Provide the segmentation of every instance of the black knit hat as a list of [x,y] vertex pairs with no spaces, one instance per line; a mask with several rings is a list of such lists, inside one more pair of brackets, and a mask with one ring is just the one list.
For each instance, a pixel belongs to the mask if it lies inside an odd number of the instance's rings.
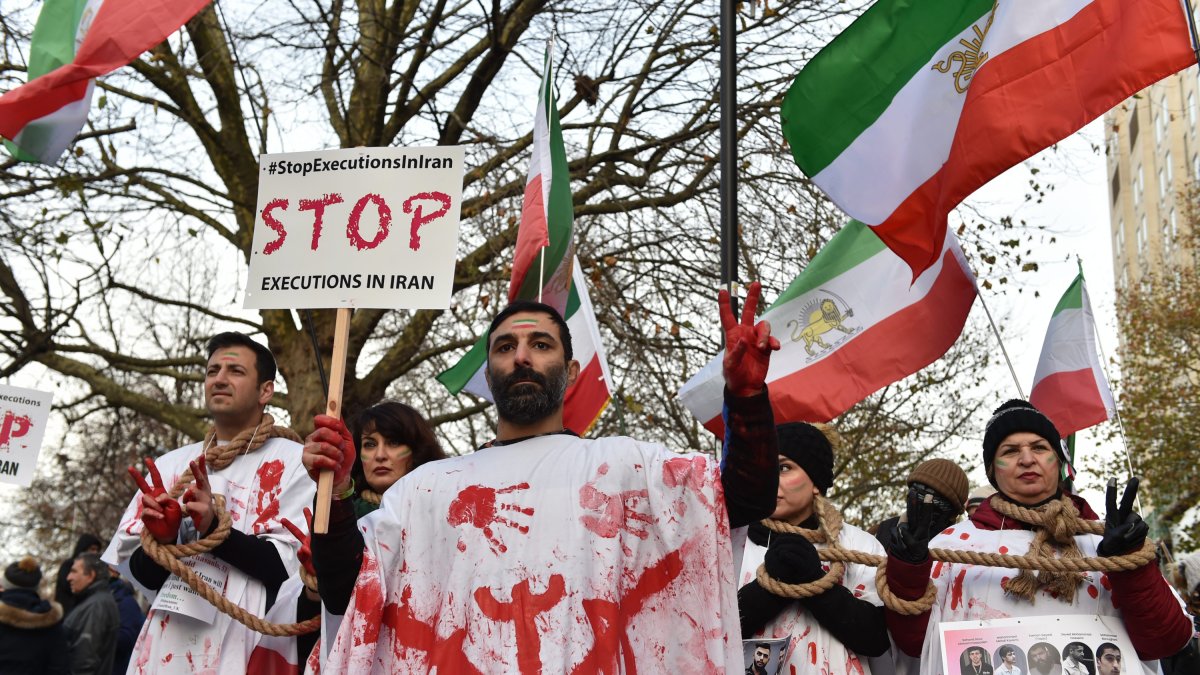
[[[1048,441],[1055,450],[1061,462],[1066,463],[1060,436],[1052,421],[1030,403],[1020,399],[1011,399],[996,409],[987,423],[983,443],[983,460],[985,469],[991,466],[1000,443],[1011,434],[1019,432],[1031,432]],[[993,486],[998,488],[993,473],[989,471],[989,480]]]
[[792,460],[804,470],[813,484],[823,495],[833,484],[833,447],[831,441],[823,430],[806,422],[792,422],[776,426],[780,454]]
[[36,561],[31,557],[26,557],[11,564],[6,568],[4,576],[6,585],[26,589],[36,589],[42,578],[42,573]]

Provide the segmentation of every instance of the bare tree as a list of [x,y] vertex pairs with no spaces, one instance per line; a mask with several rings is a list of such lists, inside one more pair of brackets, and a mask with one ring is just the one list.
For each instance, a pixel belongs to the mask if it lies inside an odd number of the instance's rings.
[[[0,163],[0,350],[0,376],[44,367],[78,395],[59,406],[72,419],[87,419],[100,406],[105,419],[155,430],[156,437],[200,438],[207,425],[198,395],[204,339],[222,329],[261,334],[277,357],[284,383],[272,404],[302,433],[325,400],[309,331],[327,368],[332,348],[333,311],[239,310],[254,227],[259,153],[335,147],[462,144],[468,157],[453,304],[449,311],[355,311],[351,331],[344,407],[351,412],[390,395],[425,411],[453,451],[468,451],[492,435],[485,403],[448,395],[432,377],[459,358],[503,300],[525,179],[533,102],[546,40],[553,36],[579,252],[609,349],[618,396],[597,433],[624,432],[666,442],[673,447],[711,448],[714,444],[673,398],[678,386],[718,349],[714,298],[717,285],[717,6],[697,0],[590,3],[573,0],[496,0],[480,3],[281,0],[259,5],[214,2],[176,35],[100,83],[90,124],[58,166]],[[741,276],[764,280],[769,297],[784,287],[841,222],[790,162],[777,122],[779,101],[800,66],[859,9],[861,4],[831,0],[753,1],[738,12]],[[855,451],[842,459],[848,498],[873,518],[896,493],[873,492],[903,481],[897,472],[956,435],[972,406],[955,395],[987,356],[977,340],[943,366],[876,395],[844,419]],[[11,87],[23,78],[23,58],[34,8],[19,7],[4,17],[0,83]],[[76,431],[84,451],[101,432],[81,425]],[[916,402],[927,393],[944,401],[941,410]]]

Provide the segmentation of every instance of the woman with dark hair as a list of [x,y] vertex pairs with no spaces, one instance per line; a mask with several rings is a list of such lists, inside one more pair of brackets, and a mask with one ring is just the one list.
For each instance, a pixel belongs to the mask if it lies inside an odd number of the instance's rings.
[[[348,428],[357,454],[351,472],[351,487],[333,498],[351,500],[356,518],[361,518],[377,509],[385,491],[418,466],[446,457],[429,424],[416,410],[406,404],[388,400],[367,408],[352,419]],[[282,673],[302,672],[320,634],[315,632],[295,637],[264,637],[251,656],[247,672]],[[306,620],[320,613],[320,599],[316,593],[306,588],[298,576],[284,582],[279,592],[279,599],[265,619],[277,623],[292,623]],[[307,535],[293,524],[285,523],[302,542],[301,562],[313,575]]]
[[[1052,421],[1026,400],[1010,400],[998,408],[987,422],[983,443],[983,466],[997,493],[982,503],[969,520],[938,532],[930,532],[929,508],[910,508],[907,523],[901,525],[889,551],[886,574],[890,589],[901,598],[914,601],[922,596],[931,580],[938,593],[931,610],[911,617],[887,610],[888,627],[896,644],[907,654],[921,657],[921,675],[942,673],[939,626],[943,622],[1071,614],[1114,617],[1123,624],[1141,661],[1153,661],[1176,653],[1191,637],[1193,625],[1152,559],[1144,565],[1112,572],[1034,571],[958,562],[931,563],[930,547],[988,554],[1024,554],[1044,558],[1124,558],[1123,566],[1134,553],[1143,560],[1148,527],[1132,509],[1138,481],[1132,478],[1118,508],[1115,481],[1109,484],[1106,517],[1100,524],[1079,522],[1100,520],[1085,500],[1065,489],[1061,477],[1066,460],[1058,431]],[[1145,664],[1146,672],[1157,672],[1157,664]]]
[[377,509],[383,493],[408,472],[425,463],[446,458],[428,422],[413,407],[394,401],[384,401],[365,410],[352,420],[350,429],[358,456],[351,470],[355,514],[359,517]]

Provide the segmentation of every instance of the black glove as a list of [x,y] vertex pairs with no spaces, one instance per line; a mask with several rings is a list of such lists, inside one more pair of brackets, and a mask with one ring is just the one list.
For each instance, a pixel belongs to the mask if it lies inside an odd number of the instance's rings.
[[897,522],[895,535],[892,539],[892,547],[890,553],[903,561],[913,564],[920,564],[928,558],[928,545],[931,538],[931,525],[935,512],[931,497],[927,495],[924,501],[908,505],[907,522]]
[[1109,480],[1106,496],[1106,507],[1105,530],[1097,551],[1100,556],[1109,557],[1121,555],[1142,549],[1150,528],[1132,508],[1137,494],[1139,482],[1138,477],[1132,477],[1123,494],[1119,508],[1116,501],[1116,478]]
[[812,543],[800,535],[785,533],[772,533],[769,545],[764,557],[764,563],[768,574],[778,581],[790,584],[807,583],[821,578],[824,574],[817,551]]

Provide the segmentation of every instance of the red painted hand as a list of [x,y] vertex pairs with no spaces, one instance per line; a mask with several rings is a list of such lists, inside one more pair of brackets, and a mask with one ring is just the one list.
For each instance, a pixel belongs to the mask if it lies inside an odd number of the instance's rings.
[[334,483],[335,493],[345,490],[349,486],[350,472],[356,458],[356,449],[349,431],[341,419],[325,415],[318,415],[313,418],[316,428],[306,439],[303,452],[303,463],[314,481],[318,480],[321,471],[329,470],[334,472]]
[[721,290],[718,297],[722,327],[725,333],[726,347],[723,368],[726,383],[730,391],[736,396],[748,396],[756,394],[763,390],[769,365],[771,351],[778,350],[781,346],[779,340],[771,335],[769,322],[763,321],[755,323],[755,314],[761,293],[761,283],[753,282],[749,287],[740,321],[733,315],[728,290]]
[[177,539],[179,527],[182,520],[182,510],[179,502],[173,499],[167,494],[160,474],[153,460],[148,457],[144,460],[153,485],[149,485],[141,473],[134,467],[128,467],[128,471],[142,493],[142,502],[143,508],[141,517],[145,527],[158,543],[171,543]]
[[[309,574],[315,576],[316,574],[312,561],[311,543],[309,534],[299,528],[288,519],[284,518],[280,521],[300,542],[301,546],[297,553],[297,556],[300,563]],[[308,525],[308,531],[311,531],[312,514],[310,509],[306,507],[303,511],[306,522]]]

